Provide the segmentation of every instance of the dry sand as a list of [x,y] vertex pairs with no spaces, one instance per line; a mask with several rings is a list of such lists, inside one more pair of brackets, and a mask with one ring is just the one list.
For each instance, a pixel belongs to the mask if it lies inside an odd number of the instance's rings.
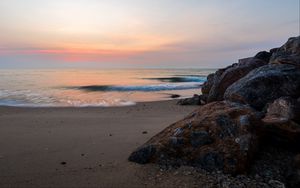
[[[177,106],[175,101],[140,103],[135,106],[100,108],[28,108],[0,107],[0,187],[119,187],[181,187],[190,186],[191,181],[187,177],[175,178],[171,173],[163,176],[158,167],[152,164],[144,165],[136,164],[126,161],[132,151],[169,125],[185,116],[195,109],[195,106]],[[147,130],[147,134],[142,133]]]

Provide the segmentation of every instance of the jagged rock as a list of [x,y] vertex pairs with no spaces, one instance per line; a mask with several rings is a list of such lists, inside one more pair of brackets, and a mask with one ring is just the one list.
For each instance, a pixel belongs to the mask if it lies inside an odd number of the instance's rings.
[[299,105],[296,100],[289,97],[281,97],[273,102],[268,106],[266,116],[262,120],[263,124],[262,128],[264,132],[270,141],[278,143],[287,145],[288,147],[296,149],[299,148],[300,134],[300,125],[294,121],[299,121]]
[[201,88],[201,90],[202,94],[207,95],[208,95],[211,88],[214,82],[214,78],[215,74],[213,72],[211,75],[210,73],[207,77],[207,81],[203,83],[203,84]]
[[270,58],[270,63],[279,64],[291,64],[300,67],[300,36],[296,37],[293,37],[288,40],[283,46],[276,50],[277,51],[273,53],[271,59]]
[[282,64],[292,64],[300,67],[300,36],[298,37],[290,38],[286,44],[279,48],[275,48],[270,50],[270,52],[262,51],[256,54],[255,57],[240,59],[239,62],[222,69],[220,69],[214,73],[209,75],[206,82],[203,85],[201,90],[203,94],[208,95],[207,102],[220,101],[224,99],[224,93],[227,88],[232,84],[240,79],[246,75],[252,70],[267,64],[267,63]]
[[268,106],[266,115],[264,119],[263,118],[264,122],[274,123],[272,122],[286,122],[292,120],[299,121],[300,112],[299,105],[296,99],[294,99],[290,97],[281,97],[277,99],[274,102],[269,105]]
[[247,62],[252,59],[253,59],[253,57],[249,57],[247,58],[243,58],[238,60],[238,64],[243,64]]
[[214,83],[210,90],[208,97],[208,102],[216,101],[220,101],[224,99],[223,96],[226,89],[235,82],[245,76],[252,70],[267,64],[267,62],[259,59],[253,58],[248,58],[243,61],[241,61],[237,64],[232,65],[234,66],[227,67],[220,77],[215,79]]
[[201,89],[202,93],[203,94],[207,96],[208,96],[213,86],[218,83],[222,75],[227,68],[234,66],[235,65],[231,65],[226,68],[222,69],[218,69],[215,73],[208,75],[207,80],[203,85]]
[[244,104],[249,104],[253,107],[260,110],[268,103],[273,101],[278,98],[282,96],[288,96],[295,97],[300,96],[300,69],[295,66],[291,65],[283,64],[269,64],[253,70],[247,75],[230,86],[229,86],[225,92],[224,97],[226,100],[243,103]]
[[227,173],[235,174],[245,172],[254,152],[256,149],[257,138],[253,128],[254,124],[258,124],[259,120],[258,113],[249,106],[224,101],[220,102],[213,102],[200,107],[184,119],[173,124],[152,138],[146,143],[131,154],[129,160],[137,163],[154,162],[163,165],[190,165],[200,167],[209,171],[221,170]]
[[290,64],[300,67],[300,56],[288,56],[283,55],[276,57],[276,59],[272,60],[271,63],[278,64]]
[[195,94],[193,97],[189,98],[182,99],[177,102],[177,104],[182,105],[201,105],[206,104],[207,97],[204,95],[199,95]]
[[258,53],[255,55],[256,60],[257,59],[258,59],[262,60],[266,62],[269,62],[270,58],[272,55],[272,53],[264,51],[262,51]]
[[275,53],[280,49],[278,48],[272,48],[271,50],[270,48],[270,52],[273,56],[273,53]]

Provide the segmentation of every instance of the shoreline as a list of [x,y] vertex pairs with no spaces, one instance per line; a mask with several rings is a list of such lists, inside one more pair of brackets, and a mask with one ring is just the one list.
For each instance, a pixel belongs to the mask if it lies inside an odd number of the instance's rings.
[[[127,159],[131,152],[150,138],[177,120],[182,118],[193,111],[198,106],[184,106],[176,105],[176,99],[166,101],[146,102],[138,103],[133,106],[113,107],[41,107],[0,107],[0,187],[157,187],[162,182],[154,177],[161,172],[156,165],[139,165],[129,162]],[[164,179],[167,184],[172,178]],[[189,181],[182,180],[182,184]]]
[[[109,106],[101,105],[98,106],[94,105],[90,105],[84,106],[86,105],[80,106],[43,106],[38,106],[30,105],[32,106],[23,105],[17,106],[19,105],[0,105],[0,108],[21,108],[26,109],[26,108],[30,109],[39,108],[43,109],[44,108],[58,108],[56,109],[63,108],[114,108],[125,107],[136,106],[142,104],[142,105],[152,103],[166,102],[173,101],[177,102],[182,99],[187,99],[191,97],[181,97],[171,98],[171,97],[169,98],[164,100],[146,101],[141,102],[137,102],[129,101],[133,103],[132,104],[124,105],[113,105]],[[168,94],[171,95],[173,94]]]

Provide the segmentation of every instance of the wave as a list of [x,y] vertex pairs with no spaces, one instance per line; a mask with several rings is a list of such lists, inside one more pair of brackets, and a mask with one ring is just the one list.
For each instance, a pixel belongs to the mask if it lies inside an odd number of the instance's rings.
[[176,90],[180,90],[195,89],[200,88],[202,84],[196,83],[191,83],[187,84],[163,84],[149,85],[129,86],[124,86],[104,85],[92,85],[73,87],[68,87],[68,89],[75,89],[93,92],[98,91],[108,91],[127,92],[133,91],[150,92],[157,91]]
[[21,107],[33,107],[31,108],[40,107],[38,108],[45,107],[102,107],[121,106],[132,106],[136,104],[136,102],[132,101],[118,100],[120,101],[114,101],[114,103],[111,103],[111,101],[106,101],[96,102],[90,103],[82,101],[78,101],[70,100],[66,103],[61,103],[37,103],[33,101],[29,102],[28,101],[12,100],[14,99],[8,100],[1,100],[0,98],[0,107],[2,106]]
[[41,93],[39,94],[29,90],[8,91],[8,90],[2,91],[0,89],[0,106],[26,107],[68,107],[72,106],[77,107],[98,107],[121,106],[129,106],[137,104],[133,101],[120,98],[110,98],[106,99],[104,98],[96,99],[92,101],[90,100],[70,98],[66,96],[57,97],[53,96],[48,96]]
[[202,83],[206,81],[206,77],[197,76],[193,75],[189,75],[191,76],[182,76],[166,77],[150,78],[145,78],[143,79],[152,80],[157,80],[163,82],[177,83],[186,82],[202,82]]

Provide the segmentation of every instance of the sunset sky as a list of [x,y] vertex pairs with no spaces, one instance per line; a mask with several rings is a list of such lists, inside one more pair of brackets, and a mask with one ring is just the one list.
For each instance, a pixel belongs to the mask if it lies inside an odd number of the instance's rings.
[[137,68],[210,68],[221,67],[236,62],[238,58],[251,56],[260,50],[266,50],[283,44],[289,37],[299,35],[299,0],[105,0],[0,0],[0,68],[68,68],[72,67],[89,68],[124,68],[128,67]]

